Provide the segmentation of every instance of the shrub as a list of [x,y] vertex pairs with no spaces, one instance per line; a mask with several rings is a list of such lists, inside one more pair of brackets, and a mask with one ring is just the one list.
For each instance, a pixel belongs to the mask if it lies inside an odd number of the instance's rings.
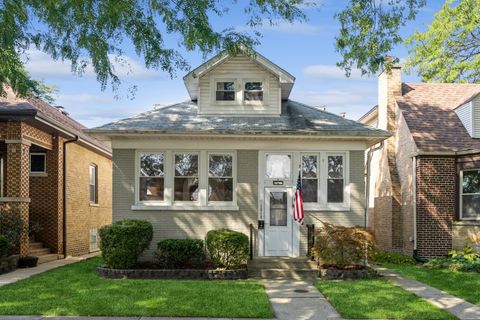
[[240,267],[242,263],[245,263],[248,257],[249,249],[249,242],[248,238],[245,234],[227,229],[217,229],[215,230],[210,230],[206,236],[206,247],[210,258],[216,267],[228,269],[234,269]]
[[447,269],[454,272],[458,271],[473,272],[480,272],[480,254],[474,252],[471,246],[467,246],[462,250],[454,250],[450,251],[448,257],[431,259],[425,265],[426,267],[433,268],[442,268]]
[[204,241],[195,239],[166,239],[158,242],[157,247],[158,249],[156,253],[157,262],[161,268],[170,269],[176,269],[197,267],[205,260],[204,245]]
[[363,265],[366,258],[370,257],[374,249],[374,245],[373,236],[363,228],[336,226],[325,222],[322,227],[316,232],[315,239],[315,243],[313,249],[313,254],[319,265],[333,265],[339,268],[343,268],[347,266],[358,265]]
[[28,232],[28,226],[22,221],[19,210],[18,208],[2,207],[0,210],[0,233],[5,237],[9,244],[9,248],[13,249],[19,246],[22,233],[24,232]]
[[4,235],[0,235],[0,258],[7,256],[9,252],[10,248],[10,244],[7,239]]
[[372,262],[379,263],[384,263],[403,264],[407,264],[412,265],[417,263],[413,257],[400,254],[391,252],[376,250],[374,250],[374,251],[370,258]]
[[150,222],[139,220],[123,220],[101,228],[100,231],[100,236],[101,240],[100,245],[102,252],[103,259],[108,266],[115,269],[128,269],[134,267],[137,262],[139,256],[148,248],[153,236],[153,228]]

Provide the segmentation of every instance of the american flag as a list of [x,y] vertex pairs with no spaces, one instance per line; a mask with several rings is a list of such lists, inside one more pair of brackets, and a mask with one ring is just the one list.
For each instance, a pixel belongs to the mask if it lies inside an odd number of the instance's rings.
[[303,224],[304,218],[303,200],[302,191],[302,186],[301,173],[299,172],[294,198],[293,207],[294,212],[293,213],[293,219],[299,223],[299,224]]

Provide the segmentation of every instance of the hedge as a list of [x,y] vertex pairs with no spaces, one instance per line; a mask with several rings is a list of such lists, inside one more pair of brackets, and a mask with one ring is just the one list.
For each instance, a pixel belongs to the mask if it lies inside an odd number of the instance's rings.
[[195,268],[200,266],[205,259],[204,244],[204,240],[190,239],[166,239],[158,242],[156,255],[157,261],[160,267],[166,269],[172,269]]
[[249,242],[248,238],[245,234],[227,229],[216,229],[208,232],[206,236],[206,246],[208,254],[210,258],[217,268],[234,269],[239,267],[247,261],[249,250]]

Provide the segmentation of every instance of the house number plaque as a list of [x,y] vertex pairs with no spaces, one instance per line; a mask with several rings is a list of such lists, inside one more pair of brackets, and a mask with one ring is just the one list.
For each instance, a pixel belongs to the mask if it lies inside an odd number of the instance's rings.
[[283,181],[279,180],[275,181],[273,181],[273,185],[277,186],[281,186],[285,183]]

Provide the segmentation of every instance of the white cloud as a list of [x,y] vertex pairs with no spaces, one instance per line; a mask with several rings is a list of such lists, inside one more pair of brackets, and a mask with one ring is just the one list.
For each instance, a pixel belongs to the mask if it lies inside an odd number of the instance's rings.
[[307,75],[324,78],[325,79],[349,79],[366,80],[371,79],[366,75],[362,76],[360,70],[356,69],[352,70],[351,74],[349,78],[345,75],[345,71],[341,69],[335,65],[325,65],[319,64],[317,65],[312,65],[308,66],[303,69],[303,73]]
[[308,23],[306,22],[296,22],[290,23],[286,21],[280,20],[275,20],[271,22],[266,19],[262,20],[262,25],[257,26],[253,29],[247,26],[237,26],[236,30],[240,32],[251,31],[255,30],[260,31],[266,31],[283,33],[288,34],[313,35],[317,35],[324,29],[322,26]]
[[[69,77],[74,76],[72,75],[70,62],[66,61],[54,60],[47,54],[38,50],[29,50],[26,54],[25,60],[26,62],[26,68],[34,78],[59,77]],[[113,55],[109,55],[116,74],[122,79],[138,80],[162,78],[163,72],[158,70],[148,69],[142,65],[139,61],[127,56],[123,56],[117,57]],[[95,73],[91,65],[88,65],[82,77],[95,77]]]

